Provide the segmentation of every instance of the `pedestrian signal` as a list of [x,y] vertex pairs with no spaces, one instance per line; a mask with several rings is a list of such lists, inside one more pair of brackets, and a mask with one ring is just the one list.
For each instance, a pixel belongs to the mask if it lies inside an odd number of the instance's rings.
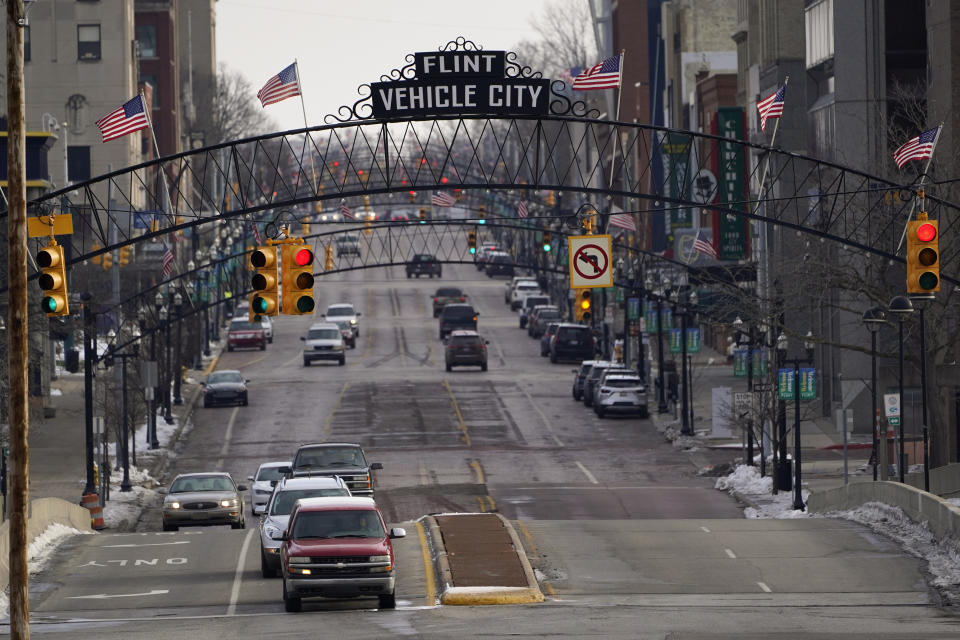
[[908,222],[907,229],[907,279],[906,286],[908,294],[932,293],[940,290],[939,242],[938,221],[926,219],[926,213],[920,213],[917,220]]
[[42,301],[42,308],[47,316],[69,316],[67,285],[63,248],[51,239],[50,244],[40,250],[37,256],[37,263],[41,271],[39,283],[44,293]]
[[255,293],[251,294],[251,309],[255,314],[274,316],[279,314],[279,301],[277,248],[273,246],[263,246],[255,249],[250,255],[250,262],[255,271],[251,279],[251,283]]

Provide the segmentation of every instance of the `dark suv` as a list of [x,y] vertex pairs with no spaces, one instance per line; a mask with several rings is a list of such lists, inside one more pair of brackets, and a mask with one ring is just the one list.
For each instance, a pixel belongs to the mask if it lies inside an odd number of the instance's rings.
[[584,325],[564,323],[559,326],[555,335],[550,342],[550,359],[553,364],[561,360],[573,360],[580,361],[591,358],[595,355],[595,342],[589,326]]
[[468,365],[479,366],[482,371],[487,371],[488,363],[487,345],[489,342],[485,340],[474,331],[457,330],[451,332],[445,352],[445,361],[446,371],[452,371],[454,366]]
[[368,463],[360,445],[349,443],[318,443],[302,445],[298,448],[290,467],[281,468],[281,472],[294,477],[313,476],[337,476],[343,479],[352,495],[373,497],[374,485],[371,471],[383,468],[381,463]]
[[416,254],[406,264],[406,276],[408,279],[415,275],[418,279],[422,275],[427,275],[431,278],[436,277],[442,277],[442,269],[441,264],[434,255],[426,254]]
[[464,329],[477,330],[477,318],[478,314],[470,304],[462,303],[464,304],[448,304],[442,308],[439,318],[439,336],[441,340],[445,339],[448,334],[453,331],[459,329]]

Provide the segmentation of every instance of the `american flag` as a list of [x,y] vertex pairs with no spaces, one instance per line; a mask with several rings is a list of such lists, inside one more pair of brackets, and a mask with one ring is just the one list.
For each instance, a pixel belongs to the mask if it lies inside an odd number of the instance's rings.
[[693,248],[697,251],[716,259],[718,258],[717,251],[711,243],[701,239],[698,233],[693,244]]
[[895,161],[899,170],[910,160],[926,159],[931,157],[939,134],[940,126],[937,126],[922,133],[918,136],[911,139],[896,150],[893,155]]
[[454,197],[449,194],[444,192],[432,194],[431,201],[433,206],[444,207],[449,207],[454,205],[456,201]]
[[339,209],[342,216],[347,219],[351,219],[351,220],[355,219],[350,207],[346,204],[345,200],[342,200]]
[[620,84],[620,65],[621,57],[619,54],[609,58],[585,71],[581,72],[578,76],[573,79],[572,88],[575,90],[587,90],[613,88],[618,88]]
[[567,68],[561,71],[559,79],[565,83],[570,88],[572,84],[575,77],[579,76],[583,71],[583,67],[570,67],[572,68]]
[[262,245],[262,240],[261,235],[258,227],[256,223],[252,223],[254,239],[257,245]]
[[102,141],[106,142],[148,127],[149,125],[141,96],[137,95],[117,109],[108,114],[95,123],[102,132]]
[[528,215],[528,206],[525,200],[521,200],[517,207],[516,211],[519,218],[526,218]]
[[169,278],[173,271],[174,257],[173,253],[169,246],[165,245],[165,251],[162,257],[162,273],[164,278]]
[[777,90],[765,99],[757,103],[757,107],[761,118],[760,123],[762,131],[765,131],[766,124],[768,119],[781,117],[783,110],[786,85],[781,85]]
[[632,215],[624,213],[610,215],[609,222],[609,226],[624,229],[632,232],[636,232],[636,225]]
[[301,94],[297,74],[296,62],[290,65],[274,76],[270,78],[257,94],[257,98],[261,101],[263,107]]

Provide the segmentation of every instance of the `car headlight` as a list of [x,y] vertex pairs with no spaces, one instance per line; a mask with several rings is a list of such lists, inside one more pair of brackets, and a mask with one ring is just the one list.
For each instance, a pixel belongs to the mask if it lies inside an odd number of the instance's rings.
[[368,562],[390,562],[390,555],[378,555],[376,556],[370,556]]
[[181,503],[177,501],[174,501],[167,503],[167,506],[172,509],[180,509],[181,507]]
[[354,318],[350,320],[350,324],[352,325],[356,325],[358,323],[357,319]]
[[298,564],[303,563],[305,564],[310,562],[310,558],[303,556],[304,557],[298,556],[292,556],[287,559],[290,564]]
[[[282,530],[278,527],[271,525],[265,525],[263,529],[267,537],[271,539],[282,534]],[[291,558],[291,563],[295,559]]]
[[225,499],[220,501],[220,507],[227,507],[238,506],[238,499]]

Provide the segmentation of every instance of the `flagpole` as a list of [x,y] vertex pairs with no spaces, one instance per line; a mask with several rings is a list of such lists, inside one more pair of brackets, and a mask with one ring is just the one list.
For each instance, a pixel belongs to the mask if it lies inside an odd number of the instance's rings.
[[[305,102],[303,96],[301,77],[297,60],[296,57],[294,63],[298,87],[298,92],[301,99],[302,112],[303,114],[305,129],[309,129],[305,108]],[[317,177],[311,145],[309,156],[311,169],[311,173],[314,184],[315,191],[319,197],[319,182]],[[312,138],[310,135],[309,131],[306,132],[306,136],[312,143]]]
[[[621,49],[618,67],[618,77],[617,100],[614,122],[618,122],[619,118],[622,94],[623,57],[625,50]],[[615,133],[613,146],[611,152],[610,175],[607,188],[611,190],[614,177],[615,161],[615,157],[619,134],[614,126]]]
[[[931,147],[931,151],[923,171],[920,177],[920,182],[918,186],[922,189],[925,180],[932,160],[933,154],[941,132],[942,132],[943,122],[941,122],[939,126]],[[914,198],[911,205],[911,209],[906,221],[905,226],[896,250],[895,254],[899,253],[899,251],[904,241],[907,229],[907,224],[912,219],[916,206],[916,198]]]

